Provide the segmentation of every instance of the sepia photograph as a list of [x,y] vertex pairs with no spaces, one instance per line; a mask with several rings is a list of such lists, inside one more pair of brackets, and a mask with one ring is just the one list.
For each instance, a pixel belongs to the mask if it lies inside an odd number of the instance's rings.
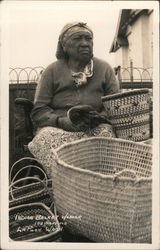
[[158,250],[160,246],[159,228],[160,224],[159,211],[159,75],[159,3],[154,1],[1,1],[1,27],[0,31],[1,53],[1,169],[1,249],[107,249],[148,249]]

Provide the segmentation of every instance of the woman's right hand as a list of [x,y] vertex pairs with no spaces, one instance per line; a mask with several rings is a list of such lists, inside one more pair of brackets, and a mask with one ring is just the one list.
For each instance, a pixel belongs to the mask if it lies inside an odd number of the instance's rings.
[[67,117],[59,117],[58,120],[57,124],[58,122],[58,128],[60,128],[66,131],[75,132],[81,131],[79,130],[81,129],[76,126],[74,125],[73,124],[69,118]]
[[89,128],[89,124],[87,123],[85,123],[87,122],[83,120],[81,121],[77,124],[76,125],[72,123],[72,121],[67,117],[59,117],[58,120],[58,127],[66,131],[74,132],[78,132],[87,130]]

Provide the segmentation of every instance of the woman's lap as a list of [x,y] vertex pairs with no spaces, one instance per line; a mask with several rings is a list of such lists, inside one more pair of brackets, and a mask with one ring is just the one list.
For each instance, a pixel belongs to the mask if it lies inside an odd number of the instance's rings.
[[36,135],[33,139],[29,144],[28,147],[33,156],[39,160],[43,165],[46,168],[48,175],[51,175],[50,170],[54,160],[54,155],[52,149],[55,149],[64,144],[70,142],[84,138],[86,138],[94,136],[115,137],[115,135],[111,126],[107,124],[102,124],[97,127],[93,129],[89,130],[85,132],[72,132],[64,131],[64,130],[53,127],[45,127],[39,130]]

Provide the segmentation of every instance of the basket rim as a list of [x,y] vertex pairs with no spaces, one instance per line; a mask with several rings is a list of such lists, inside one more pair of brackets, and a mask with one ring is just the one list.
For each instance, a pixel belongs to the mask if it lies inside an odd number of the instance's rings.
[[111,95],[103,96],[101,98],[102,102],[108,101],[114,99],[112,100],[124,97],[128,97],[134,95],[141,94],[145,94],[149,93],[149,89],[145,88],[141,89],[135,90],[131,90],[126,92],[120,93],[116,93]]
[[91,136],[91,137],[79,139],[77,140],[73,140],[75,141],[65,143],[57,148],[55,149],[51,149],[54,150],[56,152],[57,152],[61,149],[66,147],[70,145],[79,144],[82,142],[96,140],[111,141],[123,142],[125,143],[137,145],[141,147],[152,148],[152,146],[148,144],[143,144],[142,140],[141,142],[139,142],[131,141],[126,139],[118,138],[112,138],[100,136],[94,137],[96,136]]
[[[73,170],[80,173],[84,173],[94,177],[98,177],[103,179],[107,179],[114,180],[114,179],[116,175],[109,175],[95,172],[91,170],[79,168],[69,164],[60,159],[58,155],[59,150],[60,150],[67,147],[87,141],[98,140],[102,140],[111,141],[109,140],[125,142],[132,144],[143,146],[143,147],[152,149],[152,146],[147,144],[143,144],[138,142],[134,142],[127,140],[117,138],[113,138],[95,137],[89,137],[91,138],[87,138],[73,141],[73,142],[66,143],[62,145],[55,150],[56,149],[52,149],[52,151],[54,154],[55,160],[58,164],[63,166],[64,168]],[[149,177],[138,177],[138,175],[136,179],[129,177],[120,176],[121,180],[131,181],[137,183],[148,180],[148,181],[152,181],[152,175]]]
[[9,208],[9,211],[20,208],[27,207],[40,206],[47,210],[47,212],[48,212],[52,215],[54,215],[52,212],[44,203],[40,202],[33,202],[35,203],[22,204],[15,207],[13,207]]

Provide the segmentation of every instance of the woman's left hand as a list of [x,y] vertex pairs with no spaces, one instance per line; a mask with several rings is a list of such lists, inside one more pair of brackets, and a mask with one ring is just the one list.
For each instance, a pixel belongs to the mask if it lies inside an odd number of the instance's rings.
[[74,107],[73,106],[70,110],[69,108],[67,115],[72,123],[78,130],[83,131],[89,129],[95,128],[96,127],[100,124],[102,123],[106,123],[111,124],[108,120],[106,116],[102,114],[100,114],[96,111],[95,111],[93,107],[89,105],[79,105]]
[[111,124],[109,120],[105,117],[107,116],[101,115],[96,111],[91,111],[87,114],[84,114],[83,119],[83,120],[88,127],[92,128],[96,127],[100,124],[103,123],[107,123]]
[[85,121],[83,120],[81,121],[77,124],[74,126],[78,129],[76,130],[83,131],[88,130],[90,127],[88,123]]

